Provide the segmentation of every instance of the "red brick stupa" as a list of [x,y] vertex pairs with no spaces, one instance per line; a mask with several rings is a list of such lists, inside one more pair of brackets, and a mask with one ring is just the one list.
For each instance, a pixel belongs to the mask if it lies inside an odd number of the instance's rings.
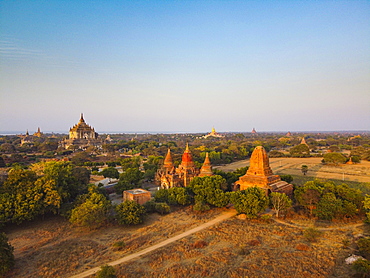
[[266,195],[271,192],[275,192],[286,193],[287,195],[291,195],[293,191],[293,185],[289,184],[281,179],[279,175],[274,175],[269,165],[269,159],[265,150],[262,146],[257,146],[254,150],[251,156],[250,162],[250,166],[246,174],[240,178],[235,184],[238,189],[238,186],[240,190],[244,190],[249,187],[252,187],[256,186],[266,191]]

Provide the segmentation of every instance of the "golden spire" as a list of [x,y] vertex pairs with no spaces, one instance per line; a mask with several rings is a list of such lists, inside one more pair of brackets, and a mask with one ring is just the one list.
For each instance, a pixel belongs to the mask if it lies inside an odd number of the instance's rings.
[[83,117],[83,113],[81,113],[80,122],[85,122],[85,121]]
[[173,168],[174,165],[173,164],[172,156],[171,155],[170,148],[168,148],[168,151],[164,161],[164,167],[169,168]]

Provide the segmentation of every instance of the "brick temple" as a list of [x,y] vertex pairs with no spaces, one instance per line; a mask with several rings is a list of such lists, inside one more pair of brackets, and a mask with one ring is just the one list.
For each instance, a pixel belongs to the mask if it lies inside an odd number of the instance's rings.
[[269,165],[269,159],[267,154],[265,150],[262,146],[257,146],[254,150],[251,156],[249,169],[245,175],[239,178],[239,179],[235,184],[235,190],[244,190],[249,187],[257,186],[265,191],[267,195],[272,192],[277,192],[284,193],[288,195],[292,195],[293,189],[293,185],[281,180],[280,175],[274,175]]

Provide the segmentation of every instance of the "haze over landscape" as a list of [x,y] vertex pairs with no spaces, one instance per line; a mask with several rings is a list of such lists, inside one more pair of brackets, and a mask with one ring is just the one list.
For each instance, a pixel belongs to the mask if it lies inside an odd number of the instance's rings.
[[38,126],[44,131],[65,132],[78,121],[80,113],[84,113],[86,122],[94,127],[97,132],[133,131],[208,132],[214,125],[218,131],[251,131],[254,126],[259,131],[370,130],[370,1],[143,1],[0,1],[0,8],[0,96],[0,131],[36,131]]

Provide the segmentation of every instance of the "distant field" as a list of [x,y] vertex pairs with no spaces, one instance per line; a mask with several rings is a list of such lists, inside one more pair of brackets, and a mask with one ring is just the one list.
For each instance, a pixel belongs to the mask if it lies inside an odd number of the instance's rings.
[[[362,161],[362,163],[350,165],[346,164],[337,166],[331,165],[323,165],[321,162],[322,158],[312,157],[314,158],[270,158],[270,166],[275,174],[288,174],[297,177],[304,177],[301,171],[301,165],[307,165],[309,170],[306,177],[326,179],[356,182],[364,183],[362,182],[370,182],[370,161]],[[249,159],[248,159],[221,166],[213,167],[227,172],[235,170],[242,167],[249,166]]]

